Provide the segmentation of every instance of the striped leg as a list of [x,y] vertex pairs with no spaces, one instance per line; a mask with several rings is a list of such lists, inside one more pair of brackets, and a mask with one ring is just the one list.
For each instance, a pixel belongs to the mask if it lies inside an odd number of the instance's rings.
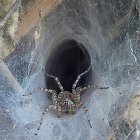
[[92,128],[92,126],[89,118],[88,109],[84,104],[83,102],[80,102],[80,105],[84,111],[85,114],[87,118],[90,128]]
[[108,89],[110,87],[102,87],[93,85],[89,85],[85,87],[79,89],[80,91],[81,92],[82,92],[91,88],[96,89]]
[[[51,109],[56,110],[56,107],[53,105],[49,105],[43,112],[41,116],[41,118],[39,126],[37,130],[39,131],[43,123],[43,121],[47,112],[49,112]],[[37,135],[37,133],[34,134]]]
[[61,91],[64,91],[64,89],[59,80],[57,77],[49,74],[47,74],[47,76],[53,78],[57,83]]
[[56,91],[55,91],[51,89],[41,88],[39,88],[35,90],[34,91],[29,93],[28,95],[21,95],[23,96],[27,96],[32,95],[32,94],[40,91],[43,92],[52,93],[50,94],[56,95]]
[[87,73],[90,69],[90,66],[86,71],[78,75],[78,76],[72,87],[72,91],[74,92],[78,82],[79,82],[80,78]]

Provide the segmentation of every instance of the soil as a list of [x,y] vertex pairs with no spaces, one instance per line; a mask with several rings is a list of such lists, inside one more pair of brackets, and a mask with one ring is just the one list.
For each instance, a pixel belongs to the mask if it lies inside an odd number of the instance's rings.
[[16,38],[18,39],[22,37],[34,27],[37,26],[39,26],[42,18],[49,14],[57,5],[61,3],[62,0],[38,0],[28,11],[27,13],[19,23],[17,29],[16,34]]

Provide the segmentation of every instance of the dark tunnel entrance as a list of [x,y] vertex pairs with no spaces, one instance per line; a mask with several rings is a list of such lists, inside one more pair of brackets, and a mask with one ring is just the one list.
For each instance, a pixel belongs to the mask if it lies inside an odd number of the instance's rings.
[[[81,44],[73,40],[66,40],[57,46],[55,48],[51,53],[46,63],[45,70],[45,72],[54,76],[57,76],[62,85],[66,91],[70,91],[72,90],[72,86],[76,79],[78,75],[86,70],[87,70],[91,63],[91,59],[89,54],[86,48]],[[57,84],[54,79],[50,78],[51,77],[46,77],[46,84],[47,88],[57,90],[55,91],[60,92],[60,89],[59,89]],[[86,85],[92,80],[91,77],[92,72],[91,69],[90,70],[87,74],[82,77],[77,85],[78,86],[82,86]]]

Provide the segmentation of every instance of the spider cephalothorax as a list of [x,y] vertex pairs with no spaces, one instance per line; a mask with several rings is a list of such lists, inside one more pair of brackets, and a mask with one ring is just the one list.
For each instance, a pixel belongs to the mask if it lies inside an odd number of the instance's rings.
[[58,95],[58,99],[57,104],[59,105],[57,105],[60,109],[61,110],[60,113],[70,114],[74,114],[76,111],[77,101],[76,103],[77,97],[73,95],[73,94],[68,91],[64,91],[62,92]]
[[[57,113],[57,117],[60,117],[65,114],[75,114],[77,110],[81,107],[83,109],[88,121],[91,128],[92,128],[89,118],[88,111],[87,107],[84,104],[80,99],[80,93],[87,90],[88,89],[92,88],[97,89],[107,89],[110,87],[103,87],[91,85],[89,85],[85,87],[76,87],[78,82],[79,82],[80,78],[90,70],[90,66],[86,71],[80,74],[79,74],[72,87],[72,91],[73,92],[65,91],[58,78],[55,76],[47,74],[47,76],[48,76],[54,79],[57,83],[61,91],[61,92],[57,94],[57,92],[55,90],[43,88],[38,88],[40,89],[35,90],[28,95],[32,95],[30,94],[40,91],[46,92],[52,94],[52,98],[53,104],[48,106],[44,111],[42,114],[41,120],[38,129],[39,130],[42,124],[44,117],[45,113],[52,109],[56,111]],[[25,96],[29,96],[27,95],[22,95]]]

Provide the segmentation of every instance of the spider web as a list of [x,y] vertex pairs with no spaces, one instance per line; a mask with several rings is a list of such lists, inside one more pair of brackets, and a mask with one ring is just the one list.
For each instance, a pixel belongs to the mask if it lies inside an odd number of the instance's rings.
[[[128,105],[132,97],[135,93],[134,91],[140,88],[140,64],[139,25],[139,10],[135,8],[139,8],[138,2],[136,7],[134,1],[114,0],[110,1],[106,0],[64,0],[61,4],[56,7],[51,13],[42,20],[40,27],[35,27],[17,42],[15,51],[6,57],[4,61],[1,61],[0,70],[0,139],[12,140],[33,139],[43,140],[46,139],[53,140],[57,139],[64,140],[73,140],[96,139],[103,140],[107,139],[111,129],[110,123],[111,121],[123,116],[126,109],[124,107]],[[78,111],[75,115],[58,119],[54,116],[48,113],[39,132],[38,136],[34,136],[39,123],[42,111],[47,105],[51,104],[47,97],[47,95],[39,93],[27,98],[23,98],[22,95],[30,92],[39,87],[45,87],[45,76],[41,69],[45,68],[45,64],[50,52],[56,44],[60,43],[63,39],[67,39],[70,38],[76,40],[85,46],[88,51],[89,49],[93,74],[96,83],[100,85],[107,85],[111,88],[107,90],[97,90],[92,94],[86,94],[85,102],[88,107],[92,125],[93,125],[93,130],[89,127],[86,119],[83,114],[82,110]]]

